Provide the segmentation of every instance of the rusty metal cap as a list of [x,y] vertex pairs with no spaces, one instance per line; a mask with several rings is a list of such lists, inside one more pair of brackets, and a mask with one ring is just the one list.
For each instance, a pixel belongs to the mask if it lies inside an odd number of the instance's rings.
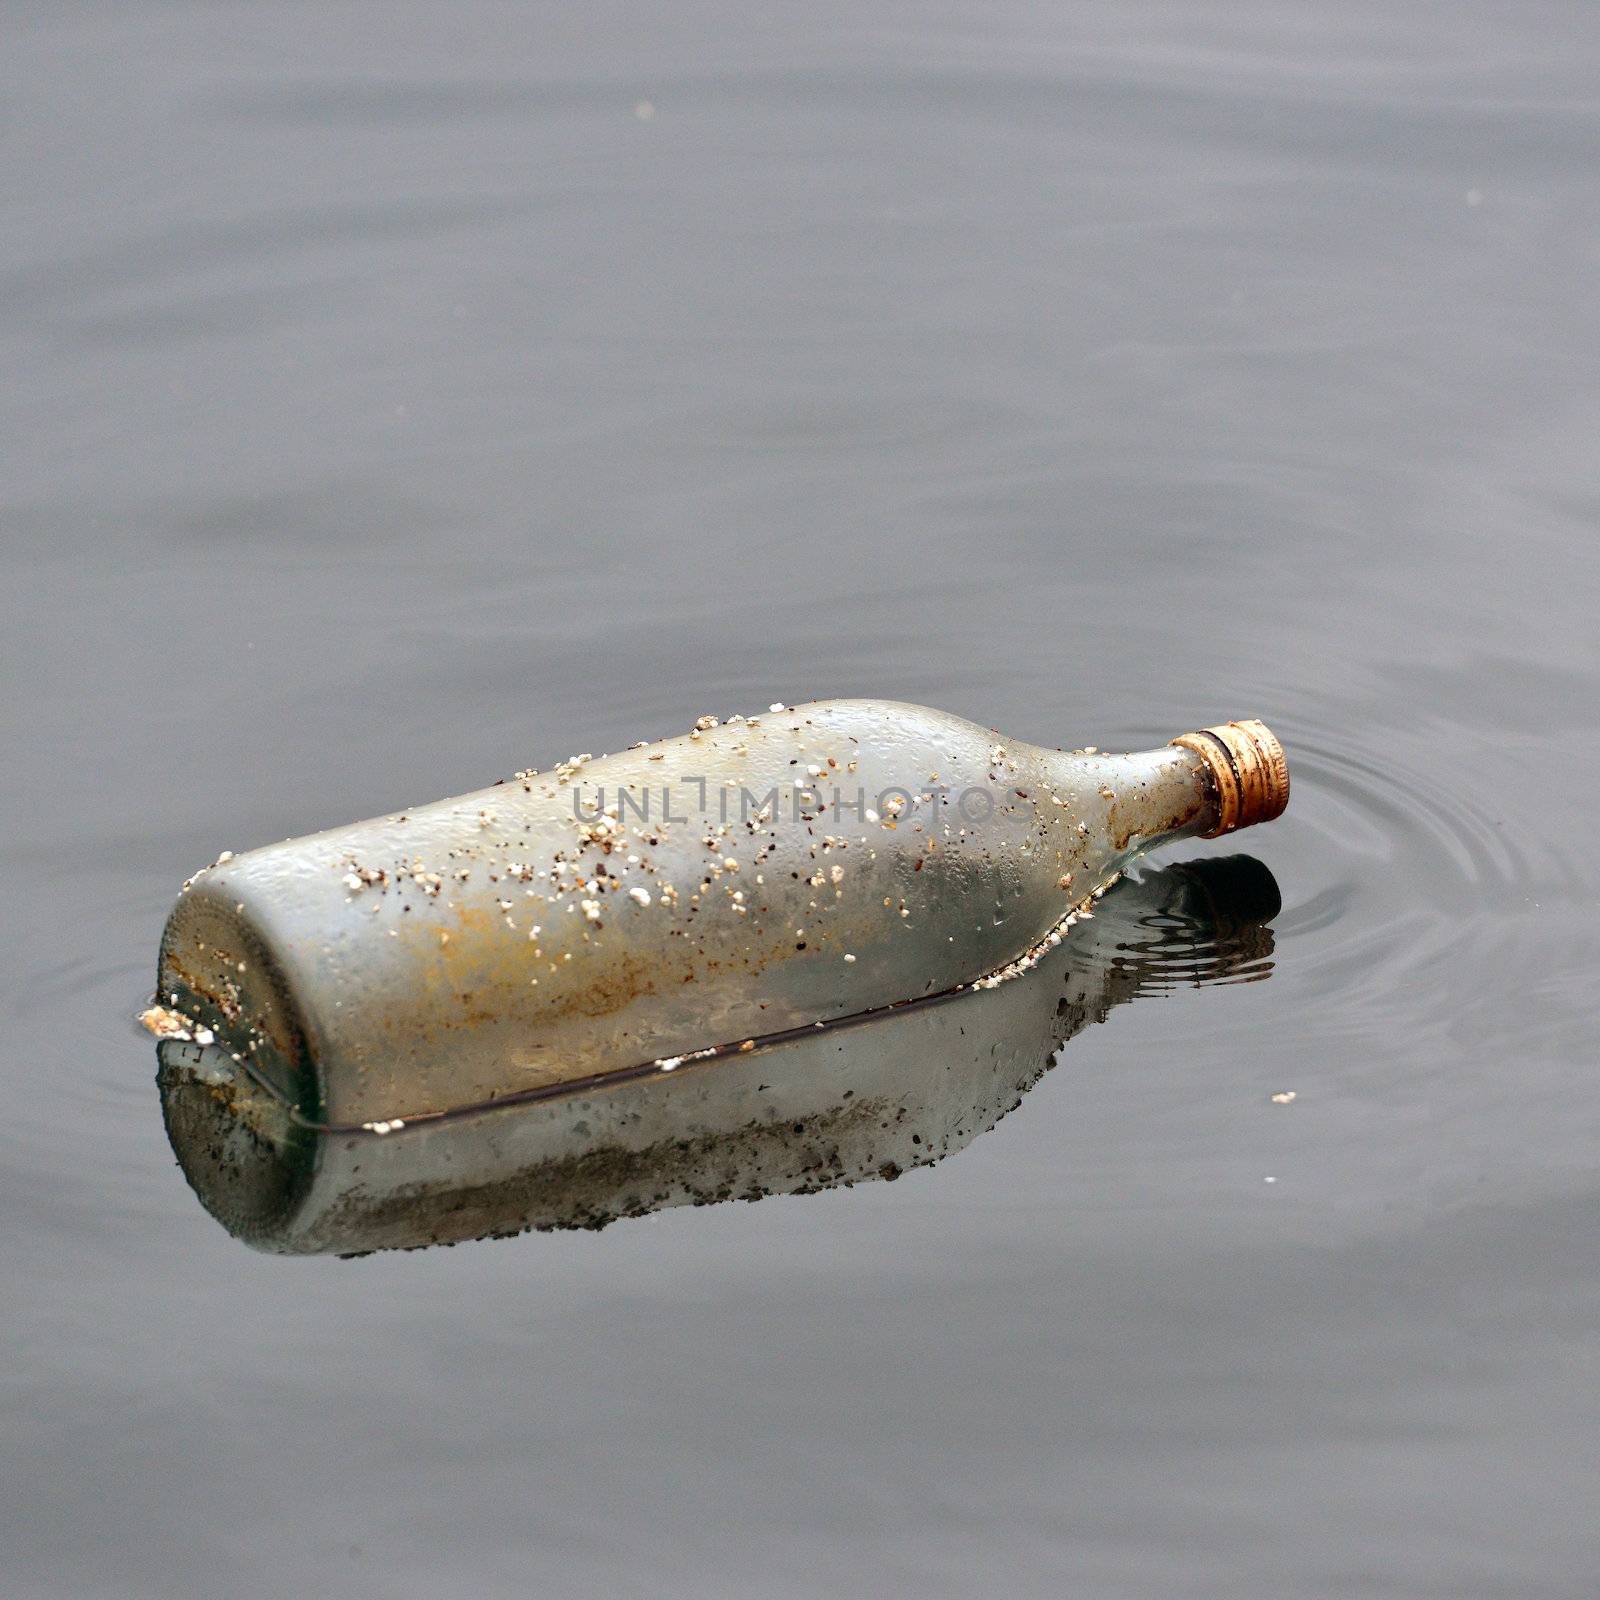
[[1204,760],[1213,780],[1220,807],[1217,822],[1203,837],[1215,837],[1278,817],[1287,806],[1290,784],[1286,758],[1281,744],[1262,722],[1253,719],[1226,723],[1181,736],[1170,743],[1192,750]]

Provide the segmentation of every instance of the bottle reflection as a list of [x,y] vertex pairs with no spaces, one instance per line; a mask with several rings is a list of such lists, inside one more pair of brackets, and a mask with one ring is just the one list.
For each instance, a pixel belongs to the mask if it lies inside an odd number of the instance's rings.
[[1278,889],[1268,869],[1253,858],[1238,856],[1163,867],[1125,879],[1033,971],[996,986],[657,1074],[513,1106],[481,1109],[383,1135],[309,1128],[217,1048],[170,1041],[159,1044],[159,1082],[169,1137],[185,1174],[206,1208],[234,1234],[261,1249],[284,1253],[360,1253],[509,1235],[532,1229],[594,1228],[670,1206],[808,1192],[899,1174],[954,1154],[1016,1107],[1069,1039],[1122,1003],[1182,987],[1257,981],[1270,975]]

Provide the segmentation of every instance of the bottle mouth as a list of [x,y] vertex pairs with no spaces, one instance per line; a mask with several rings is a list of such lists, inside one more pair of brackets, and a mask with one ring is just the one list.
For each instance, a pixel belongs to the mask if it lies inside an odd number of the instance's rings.
[[1218,820],[1202,837],[1212,838],[1279,817],[1287,806],[1290,783],[1284,747],[1261,721],[1248,718],[1188,733],[1170,742],[1199,754],[1212,778],[1218,802]]

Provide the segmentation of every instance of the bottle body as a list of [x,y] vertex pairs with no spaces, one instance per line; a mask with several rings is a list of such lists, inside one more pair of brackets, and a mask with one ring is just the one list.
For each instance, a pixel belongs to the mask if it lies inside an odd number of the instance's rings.
[[1134,855],[1169,836],[1210,831],[1220,803],[1204,754],[1180,745],[1129,757],[1045,751],[936,711],[884,701],[836,700],[734,720],[596,761],[581,757],[474,794],[228,858],[191,881],[163,937],[159,995],[211,1027],[310,1119],[338,1125],[384,1122],[486,1102],[558,1082],[813,1026],[992,978],[1037,950]]

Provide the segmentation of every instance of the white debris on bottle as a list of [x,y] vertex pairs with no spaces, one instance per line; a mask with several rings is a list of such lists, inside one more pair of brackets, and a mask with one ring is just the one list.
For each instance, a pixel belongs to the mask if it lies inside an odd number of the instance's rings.
[[723,1046],[711,1046],[680,1055],[658,1058],[651,1064],[661,1072],[670,1072],[685,1063],[701,1060],[720,1054],[729,1047]]
[[974,990],[996,989],[1000,984],[1031,970],[1049,951],[1058,947],[1070,928],[1078,921],[1091,919],[1093,914],[1089,908],[1095,896],[1089,896],[1067,913],[1048,933],[1026,952],[1008,964],[972,982],[969,987]]
[[138,1021],[146,1030],[159,1039],[187,1041],[192,1039],[192,1024],[190,1019],[177,1011],[161,1005],[153,1005],[139,1015]]
[[235,853],[230,850],[223,850],[213,862],[199,869],[182,883],[180,893],[187,892],[197,880],[209,872],[232,861],[235,857]]

